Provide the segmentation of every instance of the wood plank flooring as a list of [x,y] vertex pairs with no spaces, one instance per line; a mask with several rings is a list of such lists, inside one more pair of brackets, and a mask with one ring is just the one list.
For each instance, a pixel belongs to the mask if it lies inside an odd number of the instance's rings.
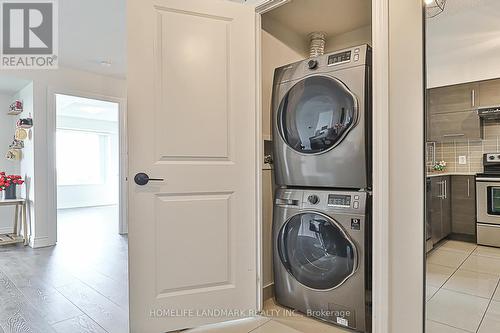
[[58,245],[50,248],[34,249],[20,245],[0,246],[0,333],[128,333],[128,244],[126,236],[118,236],[117,223],[118,215],[117,206],[81,209],[63,210],[58,213]]

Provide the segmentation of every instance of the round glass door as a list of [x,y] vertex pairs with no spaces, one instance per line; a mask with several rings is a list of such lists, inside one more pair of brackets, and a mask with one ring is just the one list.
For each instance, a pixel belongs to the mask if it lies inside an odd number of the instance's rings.
[[336,288],[353,275],[357,267],[357,255],[355,246],[336,222],[326,216],[314,213],[303,213],[294,216],[287,221],[280,231],[278,242],[278,251],[282,262],[286,269],[298,282],[312,289],[325,290]]
[[293,149],[301,153],[310,154],[319,153],[331,149],[340,142],[354,125],[357,117],[357,101],[354,95],[339,80],[323,76],[312,76],[301,81],[294,85],[283,98],[280,104],[278,114],[278,122],[283,139]]

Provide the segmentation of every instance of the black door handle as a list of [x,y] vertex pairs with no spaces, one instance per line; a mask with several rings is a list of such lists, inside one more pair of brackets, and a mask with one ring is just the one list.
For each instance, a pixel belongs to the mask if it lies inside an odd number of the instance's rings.
[[136,184],[142,186],[148,184],[149,181],[164,181],[164,179],[156,178],[150,178],[147,174],[143,173],[139,173],[135,175],[134,180]]

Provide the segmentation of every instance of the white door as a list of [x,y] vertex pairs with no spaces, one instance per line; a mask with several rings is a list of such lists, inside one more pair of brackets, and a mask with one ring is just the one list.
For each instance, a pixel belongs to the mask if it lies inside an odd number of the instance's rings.
[[[232,319],[236,311],[257,309],[257,204],[258,172],[256,158],[256,131],[258,120],[256,108],[256,43],[255,14],[252,7],[223,0],[128,0],[128,100],[129,168],[130,331],[136,333],[163,332]],[[135,183],[134,175],[145,172],[150,178],[165,179],[140,186]],[[209,313],[215,308],[223,312]]]

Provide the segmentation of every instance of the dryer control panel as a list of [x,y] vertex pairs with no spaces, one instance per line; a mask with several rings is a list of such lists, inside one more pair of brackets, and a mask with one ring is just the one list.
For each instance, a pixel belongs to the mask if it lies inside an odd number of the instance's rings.
[[349,212],[354,213],[361,214],[365,212],[368,195],[366,192],[342,191],[308,190],[284,189],[279,189],[276,194],[275,205],[284,206],[289,208],[308,209],[327,211]]

